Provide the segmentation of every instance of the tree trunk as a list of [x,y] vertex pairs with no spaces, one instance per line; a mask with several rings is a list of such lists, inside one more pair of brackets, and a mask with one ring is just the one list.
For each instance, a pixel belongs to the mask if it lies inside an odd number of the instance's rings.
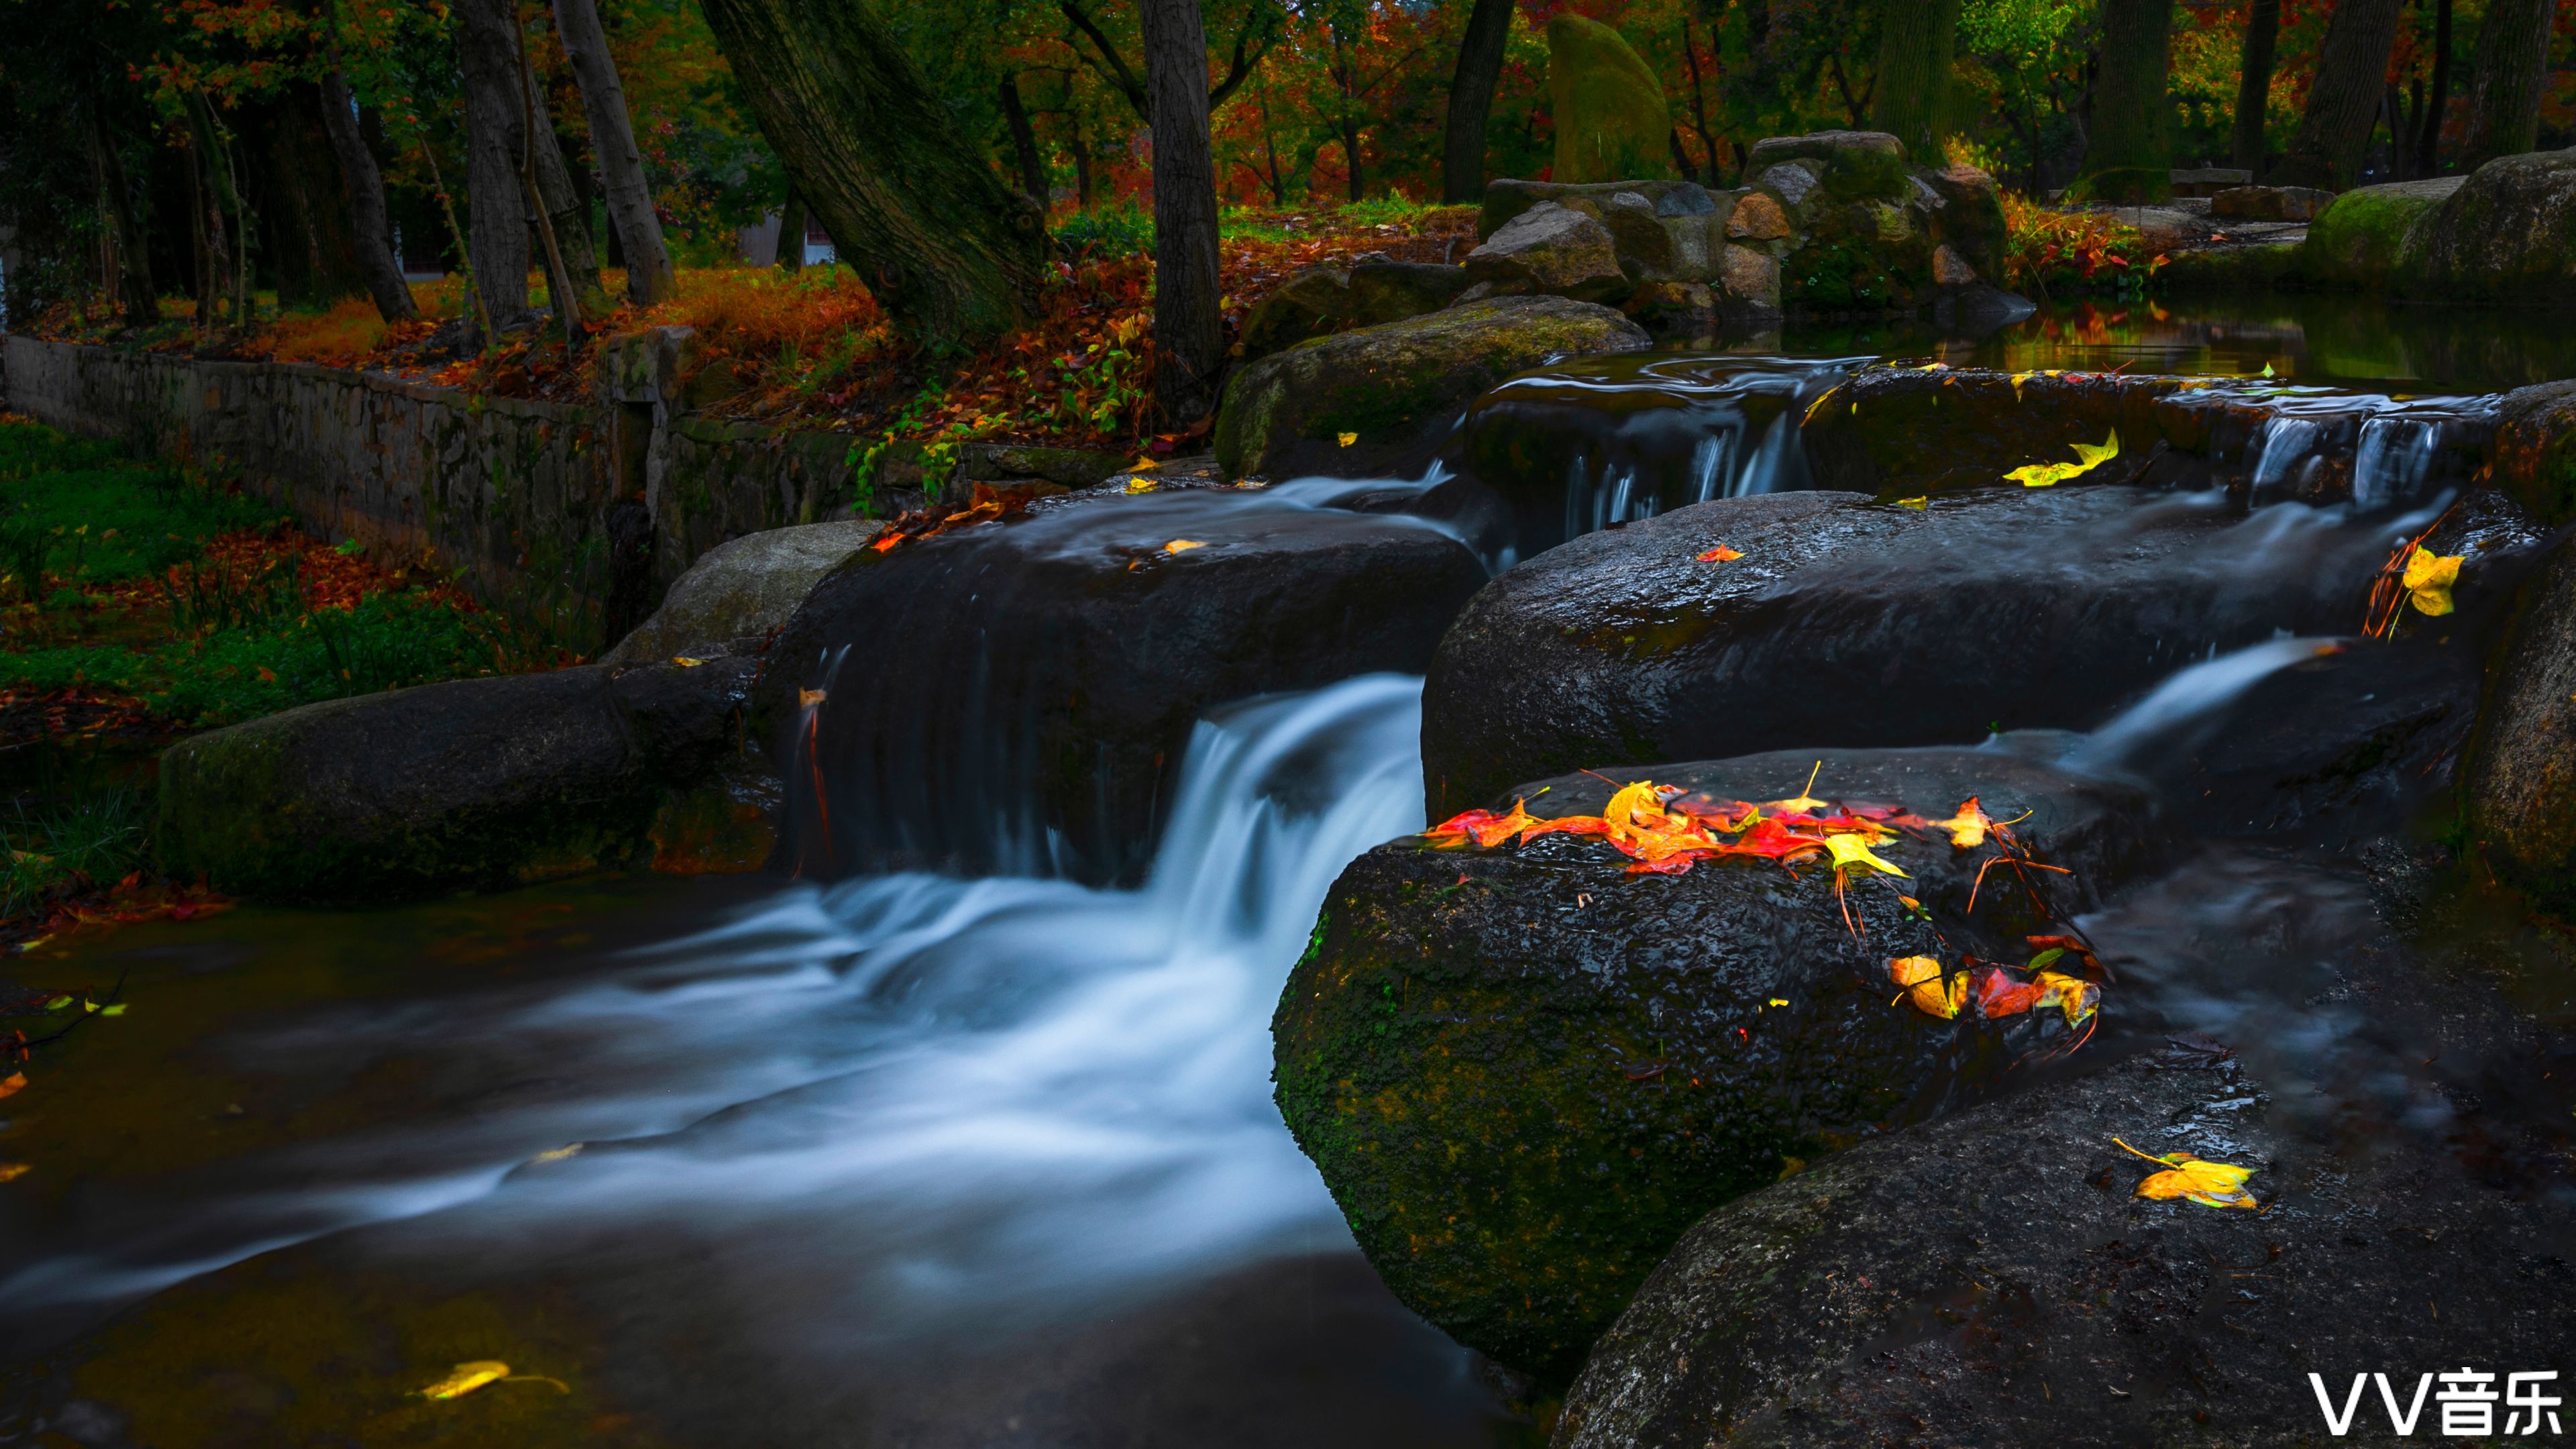
[[114,243],[116,274],[113,280],[127,326],[138,328],[152,326],[160,320],[157,292],[151,275],[147,245],[135,215],[134,201],[102,97],[92,102],[92,144],[101,195]]
[[555,133],[522,34],[520,49],[523,107],[530,130],[535,187],[546,218],[541,234],[548,233],[574,288],[573,294],[583,315],[604,317],[612,308],[600,280],[598,259],[589,225],[589,211],[573,181],[559,139]]
[[553,0],[557,29],[582,92],[592,148],[605,185],[609,221],[627,270],[629,297],[641,307],[676,295],[676,281],[618,77],[593,0]]
[[2540,104],[2548,78],[2550,37],[2558,0],[2490,0],[2479,32],[2467,135],[2460,160],[2462,170],[2472,170],[2490,159],[2532,151],[2536,146]]
[[[972,344],[1017,326],[1033,305],[1048,254],[1042,213],[993,174],[980,153],[960,137],[915,64],[865,0],[703,0],[703,10],[764,133],[795,186],[831,236],[843,262],[856,267],[888,314],[917,338]],[[1206,147],[1204,56],[1200,57],[1200,145]],[[1214,240],[1211,184],[1210,259]]]
[[381,173],[360,132],[354,104],[342,74],[333,70],[321,80],[323,122],[338,159],[352,215],[358,265],[381,318],[390,323],[416,317],[418,308],[402,274],[399,258],[394,253]]
[[281,308],[321,307],[369,291],[369,281],[360,260],[353,216],[324,114],[320,86],[297,80],[235,110],[235,126],[249,141],[247,178],[265,234],[265,248]]
[[2119,203],[2161,201],[2171,196],[2171,110],[2168,89],[2173,0],[2102,0],[2099,63],[2092,96],[2093,121],[2089,146],[2076,184],[2089,199]]
[[2438,0],[2436,11],[2436,41],[2427,110],[2416,137],[2416,175],[2431,177],[2440,175],[2440,139],[2446,117],[2450,90],[2453,41],[2453,0]]
[[808,210],[801,196],[790,187],[781,209],[779,234],[774,253],[774,266],[779,270],[791,273],[802,271],[808,225]]
[[2280,165],[2265,179],[2266,184],[2306,186],[2329,190],[2349,189],[2356,180],[2382,102],[2384,77],[2399,25],[2401,0],[2341,0],[2330,20],[2303,117]]
[[2241,55],[2240,80],[2233,127],[2231,158],[2233,166],[2259,175],[2264,168],[2268,99],[2273,75],[2279,26],[2280,0],[2251,0]]
[[999,97],[1012,142],[1015,160],[1024,193],[1044,211],[1049,203],[1051,191],[1034,130],[1020,92],[1016,74],[1002,76],[999,85]]
[[1198,0],[1140,0],[1139,9],[1152,114],[1156,281],[1153,333],[1156,346],[1156,398],[1167,427],[1182,428],[1212,414],[1222,357],[1217,202],[1210,130],[1204,30]]
[[461,83],[464,92],[468,138],[467,206],[468,252],[473,281],[492,330],[505,330],[522,323],[531,309],[528,288],[530,249],[521,178],[525,129],[513,0],[455,0]]
[[1513,0],[1475,0],[1463,33],[1448,98],[1443,163],[1443,199],[1451,204],[1477,202],[1483,195],[1487,121],[1504,59],[1514,5]]
[[1934,168],[1945,164],[1942,143],[1961,0],[1902,0],[1882,7],[1881,42],[1874,91],[1873,123],[1876,129],[1897,136],[1915,164]]
[[1094,187],[1091,151],[1078,116],[1069,116],[1067,129],[1069,134],[1068,146],[1076,167],[1077,208],[1086,213],[1092,208]]

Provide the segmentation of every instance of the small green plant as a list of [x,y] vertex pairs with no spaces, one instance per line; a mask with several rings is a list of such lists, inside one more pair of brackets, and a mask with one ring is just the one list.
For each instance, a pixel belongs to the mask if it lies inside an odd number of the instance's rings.
[[202,560],[155,575],[155,582],[170,607],[173,630],[183,636],[201,637],[242,627],[282,628],[303,611],[298,567],[292,558],[280,557],[255,574],[214,560]]
[[0,877],[0,916],[22,916],[70,888],[113,884],[142,864],[146,846],[146,811],[141,797],[131,787],[76,785],[49,801],[15,800],[9,817],[0,820],[0,845],[7,853],[5,877]]
[[54,545],[54,535],[34,518],[24,513],[14,513],[0,521],[0,567],[6,567],[8,581],[23,602],[34,603],[41,597],[45,568]]
[[1153,249],[1155,232],[1152,217],[1129,200],[1118,205],[1074,214],[1054,229],[1057,242],[1089,258],[1108,259],[1148,253]]

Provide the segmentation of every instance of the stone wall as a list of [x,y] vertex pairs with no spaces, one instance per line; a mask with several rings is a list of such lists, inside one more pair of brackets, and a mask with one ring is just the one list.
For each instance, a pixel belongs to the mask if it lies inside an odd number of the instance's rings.
[[123,439],[137,452],[180,458],[278,500],[321,538],[358,541],[387,558],[458,571],[480,597],[523,614],[550,616],[595,647],[640,621],[696,556],[734,536],[849,513],[848,436],[786,433],[692,417],[680,379],[686,329],[666,329],[610,343],[593,404],[577,405],[491,397],[305,364],[205,361],[0,335],[0,406],[79,435]]

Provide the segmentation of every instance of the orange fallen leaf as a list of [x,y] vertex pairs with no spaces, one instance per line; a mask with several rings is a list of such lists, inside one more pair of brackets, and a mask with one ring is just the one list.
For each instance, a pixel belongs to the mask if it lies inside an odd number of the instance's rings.
[[2259,1209],[2260,1203],[2242,1186],[2256,1169],[2202,1160],[2180,1152],[2157,1156],[2143,1153],[2120,1139],[2112,1139],[2124,1150],[2169,1169],[2149,1176],[2136,1188],[2136,1196],[2160,1200],[2181,1198],[2211,1207]]
[[1721,545],[1699,553],[1696,557],[1697,561],[1714,563],[1733,561],[1744,556],[1741,552],[1725,545]]
[[1168,542],[1162,547],[1165,554],[1175,554],[1205,546],[1202,541],[1176,539]]
[[1973,796],[1960,804],[1952,819],[1932,822],[1932,827],[1950,832],[1954,848],[1971,849],[1983,844],[1987,834],[1995,822],[1982,811],[1978,797]]
[[1903,997],[1924,1013],[1946,1020],[1955,1018],[1966,1003],[1969,985],[1964,974],[1945,977],[1940,961],[1932,956],[1918,955],[1891,959],[1888,964],[1891,980],[1903,990]]
[[800,707],[812,708],[826,701],[827,691],[820,689],[799,689]]
[[12,1162],[0,1162],[0,1183],[11,1182],[33,1170],[31,1164]]
[[6,1098],[25,1088],[29,1083],[22,1071],[0,1079],[0,1098]]

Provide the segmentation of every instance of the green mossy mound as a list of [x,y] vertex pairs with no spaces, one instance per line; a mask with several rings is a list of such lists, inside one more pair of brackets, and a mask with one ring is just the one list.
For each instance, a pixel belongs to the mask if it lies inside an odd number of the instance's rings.
[[[1400,1299],[1464,1343],[1551,1384],[1562,1384],[1670,1244],[1707,1209],[1971,1088],[2032,1043],[1996,1024],[1945,1021],[1890,1001],[1888,958],[1968,949],[2019,962],[2022,936],[2042,925],[2018,892],[1985,890],[1973,918],[1967,906],[1982,851],[1957,850],[1944,836],[1885,845],[1910,878],[1855,879],[1839,899],[1831,870],[1708,861],[1682,876],[1633,874],[1607,845],[1561,836],[1489,851],[1434,849],[1417,836],[1378,847],[1342,874],[1274,1017],[1277,1095],[1285,1119],[1337,1198],[1361,1247]],[[2162,827],[2141,792],[2080,781],[1998,751],[1804,752],[1610,772],[1612,782],[1648,777],[1718,801],[1794,795],[1820,758],[1819,794],[1944,814],[1973,794],[1999,815],[2035,811],[2019,829],[2043,857],[2077,871],[2064,908],[2162,857]],[[1538,815],[1598,813],[1614,784],[1579,774],[1521,788]],[[2012,1032],[2062,1036],[2064,1023],[2023,1020]],[[1928,918],[1902,907],[1899,887],[1926,904]]]
[[2396,288],[2402,295],[2527,307],[2576,307],[2576,149],[2505,157],[2483,165],[2410,231],[2397,271]]
[[1548,21],[1549,90],[1556,134],[1552,181],[1574,183],[1666,178],[1671,174],[1669,108],[1655,73],[1614,28],[1579,16],[1560,15]]
[[2447,177],[2358,188],[2340,195],[2314,220],[2298,254],[2301,278],[2322,285],[2378,290],[2389,287],[2406,261],[2408,235],[2418,222],[2440,210],[2466,178]]

